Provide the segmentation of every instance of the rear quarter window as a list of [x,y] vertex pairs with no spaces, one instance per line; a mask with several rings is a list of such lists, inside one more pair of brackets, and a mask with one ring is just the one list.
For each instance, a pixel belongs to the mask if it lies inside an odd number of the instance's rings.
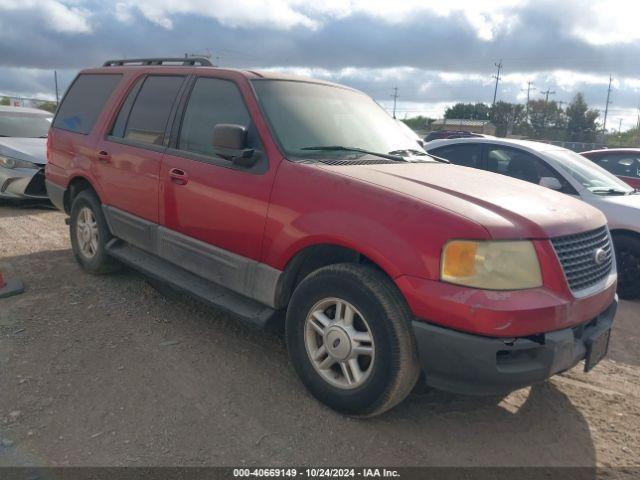
[[94,126],[105,104],[117,86],[122,76],[121,74],[80,74],[73,83],[65,96],[53,122],[54,127],[82,134],[88,134]]

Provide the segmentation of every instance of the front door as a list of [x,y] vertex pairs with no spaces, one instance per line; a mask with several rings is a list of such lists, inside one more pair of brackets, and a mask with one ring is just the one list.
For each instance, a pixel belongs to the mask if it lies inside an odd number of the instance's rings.
[[[184,246],[185,237],[172,244],[172,249],[164,254],[172,260],[182,263],[198,262],[198,253],[214,255],[223,264],[233,265],[239,259],[235,256],[225,257],[225,251],[245,259],[260,260],[263,233],[274,172],[269,170],[269,162],[241,93],[235,82],[220,78],[200,77],[195,80],[184,111],[175,147],[168,149],[163,159],[160,176],[163,190],[162,195],[161,224],[166,227],[165,235],[176,233],[201,241]],[[248,147],[255,149],[256,164],[249,168],[237,166],[213,152],[212,137],[214,126],[221,123],[242,125],[248,129]],[[188,252],[196,252],[196,257],[190,256]]]

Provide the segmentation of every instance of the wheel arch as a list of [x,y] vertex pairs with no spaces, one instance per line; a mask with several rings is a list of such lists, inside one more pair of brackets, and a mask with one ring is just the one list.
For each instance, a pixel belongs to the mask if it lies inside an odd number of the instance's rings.
[[327,266],[340,263],[352,263],[369,265],[380,271],[393,282],[393,276],[377,262],[361,252],[353,248],[333,243],[321,243],[306,246],[297,251],[287,262],[279,281],[276,292],[276,306],[281,309],[286,307],[296,286],[305,278],[314,271]]
[[90,180],[83,176],[74,176],[69,182],[65,192],[63,200],[64,204],[64,209],[67,214],[71,213],[70,212],[73,201],[78,194],[83,191],[88,189],[92,190],[100,199],[99,193]]
[[612,229],[610,232],[613,237],[620,236],[625,236],[633,238],[640,240],[640,233],[635,231],[623,228],[618,228],[616,229]]

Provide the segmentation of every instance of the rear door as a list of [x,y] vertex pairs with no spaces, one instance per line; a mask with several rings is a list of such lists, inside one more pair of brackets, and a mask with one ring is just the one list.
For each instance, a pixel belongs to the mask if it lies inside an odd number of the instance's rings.
[[[171,117],[175,112],[178,95],[186,80],[185,75],[147,75],[138,78],[129,91],[112,123],[109,130],[98,146],[98,165],[97,169],[106,200],[109,206],[116,209],[112,215],[118,215],[121,220],[130,224],[141,219],[156,224],[159,220],[159,175],[162,157],[168,140],[167,130]],[[122,214],[129,214],[131,218],[123,219]],[[149,245],[137,245],[145,248]],[[133,240],[124,234],[129,241]]]

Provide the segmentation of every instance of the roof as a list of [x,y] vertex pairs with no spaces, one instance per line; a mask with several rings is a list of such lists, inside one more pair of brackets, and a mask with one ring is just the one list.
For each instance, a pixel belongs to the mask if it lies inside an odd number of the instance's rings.
[[581,152],[579,153],[584,154],[593,153],[618,152],[622,153],[635,152],[640,152],[640,148],[629,147],[627,148],[608,148],[592,150]]
[[488,120],[483,120],[461,119],[454,119],[445,118],[436,120],[433,124],[443,125],[462,126],[482,126],[492,123]]
[[37,114],[45,116],[52,116],[53,114],[47,111],[35,108],[26,107],[4,106],[0,106],[0,112],[11,112],[20,113]]
[[96,73],[115,72],[119,73],[133,71],[137,69],[147,71],[157,70],[162,71],[171,70],[190,73],[212,71],[225,72],[239,74],[249,79],[262,79],[291,81],[308,82],[344,88],[350,90],[354,90],[353,88],[340,84],[314,78],[273,71],[269,71],[229,68],[214,66],[196,66],[169,64],[165,65],[152,65],[127,64],[123,65],[118,65],[94,67],[84,69],[79,73]]
[[447,139],[440,139],[431,141],[425,144],[425,149],[429,150],[443,146],[456,144],[471,143],[485,143],[520,147],[535,152],[539,152],[555,150],[567,150],[561,147],[545,143],[528,140],[522,140],[501,138],[495,137],[490,138],[468,137],[467,138]]

